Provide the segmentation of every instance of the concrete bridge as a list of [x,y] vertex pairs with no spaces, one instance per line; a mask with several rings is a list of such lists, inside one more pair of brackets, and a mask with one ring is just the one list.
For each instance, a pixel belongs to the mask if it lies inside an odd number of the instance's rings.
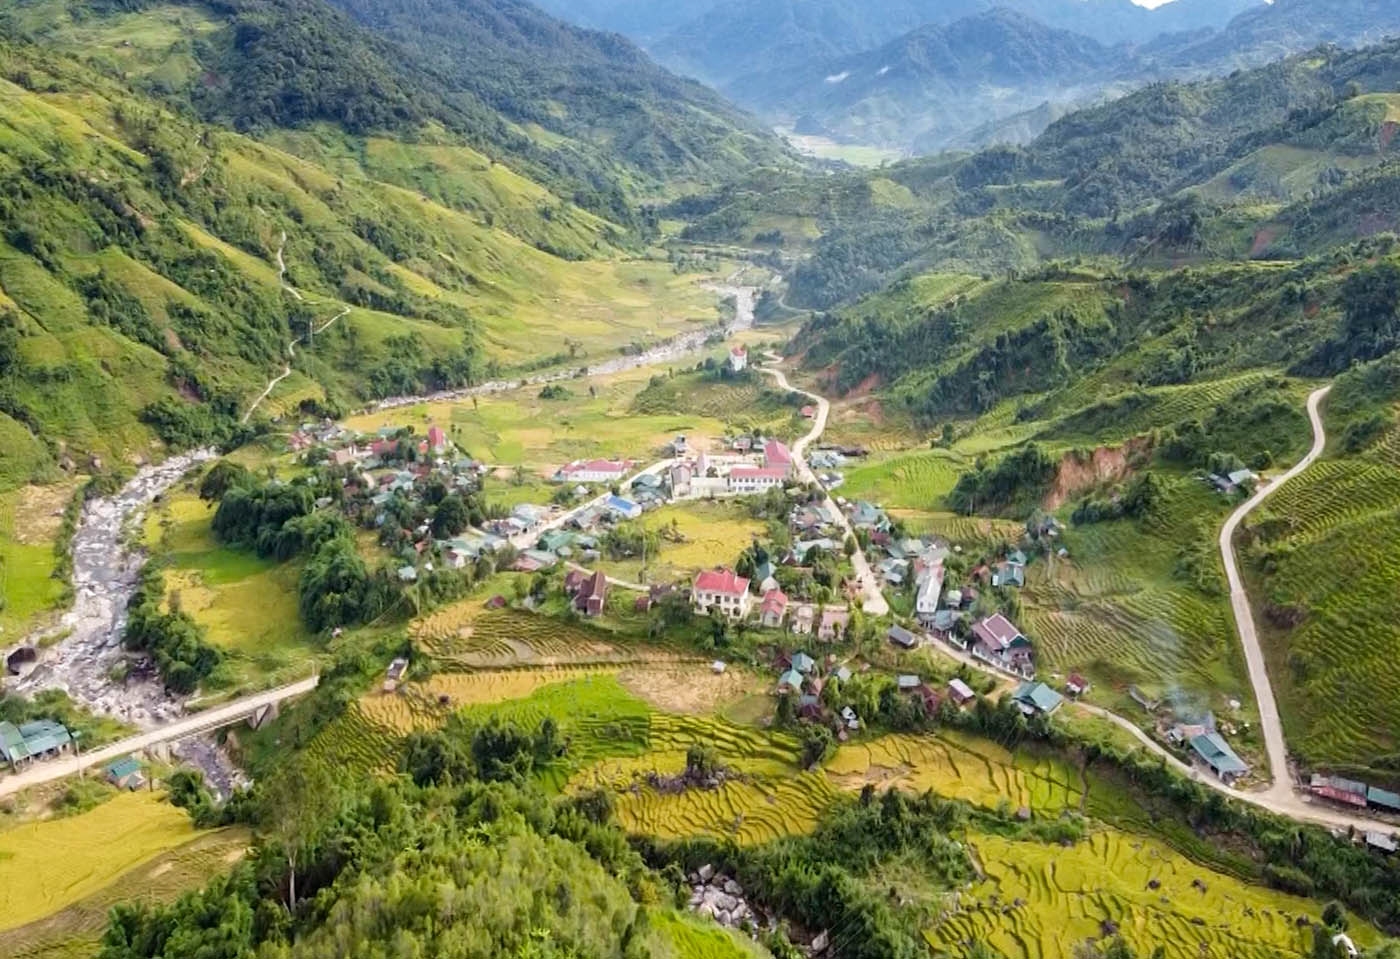
[[0,778],[0,798],[28,788],[79,773],[88,768],[104,766],[114,760],[133,753],[162,750],[171,743],[247,721],[256,727],[275,716],[281,702],[312,692],[319,685],[319,675],[308,679],[244,697],[90,751],[70,754],[58,758],[37,762],[19,772]]

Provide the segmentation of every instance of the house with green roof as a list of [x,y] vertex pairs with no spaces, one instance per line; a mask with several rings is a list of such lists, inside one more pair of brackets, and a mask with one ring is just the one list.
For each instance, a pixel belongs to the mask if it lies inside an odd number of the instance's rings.
[[1020,685],[1012,695],[1013,700],[1025,715],[1051,715],[1063,704],[1063,697],[1043,682],[1025,682]]
[[1248,767],[1218,733],[1210,732],[1197,735],[1190,740],[1190,747],[1200,762],[1207,766],[1224,783],[1229,785],[1248,771]]
[[107,766],[104,771],[107,780],[116,787],[133,791],[140,788],[145,782],[140,762],[133,757],[129,756],[114,761]]
[[16,726],[8,722],[0,722],[0,756],[14,769],[36,759],[48,758],[67,752],[72,744],[72,738],[65,726],[52,720],[40,719]]
[[29,759],[29,754],[25,746],[23,736],[15,725],[7,721],[0,723],[0,756],[11,768],[16,768]]

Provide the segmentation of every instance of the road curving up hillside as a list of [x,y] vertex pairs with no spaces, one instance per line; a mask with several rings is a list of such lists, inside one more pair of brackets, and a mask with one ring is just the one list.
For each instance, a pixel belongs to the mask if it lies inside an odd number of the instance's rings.
[[1228,517],[1220,533],[1219,543],[1229,585],[1231,605],[1238,634],[1245,653],[1249,676],[1258,707],[1268,760],[1274,779],[1266,794],[1279,799],[1295,799],[1284,736],[1276,699],[1267,672],[1267,667],[1255,625],[1248,595],[1244,586],[1233,541],[1240,523],[1277,490],[1307,469],[1319,458],[1325,448],[1326,436],[1319,407],[1331,389],[1330,384],[1311,393],[1307,401],[1307,410],[1313,432],[1313,443],[1308,453],[1281,477],[1261,487]]

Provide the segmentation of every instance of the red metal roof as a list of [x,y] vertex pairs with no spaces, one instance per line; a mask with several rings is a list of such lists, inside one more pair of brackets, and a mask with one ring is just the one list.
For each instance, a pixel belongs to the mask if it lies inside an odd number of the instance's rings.
[[973,627],[973,632],[977,637],[988,645],[998,649],[1005,649],[1016,639],[1021,636],[1020,630],[1002,614],[998,613],[977,623]]
[[787,476],[787,470],[778,468],[736,467],[729,472],[730,478],[764,479],[763,478],[782,480]]
[[748,591],[750,580],[739,576],[730,569],[704,571],[698,574],[694,583],[694,590],[698,592],[712,592],[733,595],[740,595]]

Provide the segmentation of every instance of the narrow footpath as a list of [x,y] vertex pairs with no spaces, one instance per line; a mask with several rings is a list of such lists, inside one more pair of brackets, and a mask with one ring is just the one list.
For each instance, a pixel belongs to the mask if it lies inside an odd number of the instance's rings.
[[[295,336],[286,345],[287,361],[284,365],[282,372],[272,378],[261,393],[252,401],[240,419],[240,424],[246,424],[260,405],[269,397],[278,384],[287,378],[293,371],[292,363],[296,356],[296,344],[299,338]],[[299,290],[285,282],[286,267],[283,252],[287,237],[283,231],[279,246],[274,255],[278,269],[278,281],[281,288],[299,302],[308,302]],[[308,343],[350,312],[350,307],[346,307],[318,327],[314,326],[309,330]]]

